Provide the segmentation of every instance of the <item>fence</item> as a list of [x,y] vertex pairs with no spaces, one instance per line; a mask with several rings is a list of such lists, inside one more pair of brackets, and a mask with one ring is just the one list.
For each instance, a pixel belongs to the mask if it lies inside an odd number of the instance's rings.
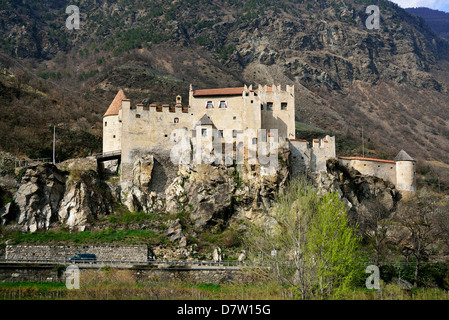
[[27,167],[33,164],[38,163],[42,163],[49,162],[52,160],[49,158],[39,158],[37,159],[25,159],[15,160],[15,168]]

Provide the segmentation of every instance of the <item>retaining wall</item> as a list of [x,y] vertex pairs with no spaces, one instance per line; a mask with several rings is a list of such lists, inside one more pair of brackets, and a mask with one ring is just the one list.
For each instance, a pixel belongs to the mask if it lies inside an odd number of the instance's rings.
[[[155,281],[181,281],[185,283],[212,283],[216,284],[225,283],[250,283],[256,281],[255,274],[246,269],[233,268],[217,269],[177,268],[170,269],[166,268],[148,268],[135,266],[127,269],[138,282]],[[58,265],[46,265],[44,264],[38,265],[0,264],[0,282],[66,282],[66,266]],[[90,271],[102,272],[101,267],[95,268],[91,266],[87,267],[78,264],[80,271],[80,281],[82,281],[83,272]]]
[[51,246],[19,245],[7,245],[5,252],[5,259],[12,260],[54,259],[67,259],[78,253],[86,253],[95,254],[98,260],[143,261],[148,261],[148,246]]

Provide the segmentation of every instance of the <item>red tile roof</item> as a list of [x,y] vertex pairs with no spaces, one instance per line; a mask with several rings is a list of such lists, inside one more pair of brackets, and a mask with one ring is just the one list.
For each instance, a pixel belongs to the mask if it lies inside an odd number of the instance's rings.
[[395,164],[396,162],[391,160],[375,159],[371,158],[355,157],[338,157],[339,159],[346,160],[352,160],[369,161],[380,162],[389,163],[393,163]]
[[226,88],[208,89],[194,90],[193,95],[196,96],[221,96],[236,95],[240,95],[244,92],[244,87],[237,87],[235,88]]
[[103,116],[104,117],[112,115],[118,115],[119,111],[122,107],[122,100],[127,100],[126,96],[123,90],[119,90],[113,101],[106,112]]

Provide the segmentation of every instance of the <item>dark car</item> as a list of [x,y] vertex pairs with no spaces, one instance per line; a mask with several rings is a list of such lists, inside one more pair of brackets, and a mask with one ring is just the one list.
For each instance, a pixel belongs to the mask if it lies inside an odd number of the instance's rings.
[[77,254],[68,259],[70,260],[69,261],[73,263],[82,262],[95,263],[97,260],[97,258],[95,254],[88,254],[82,253],[84,254]]

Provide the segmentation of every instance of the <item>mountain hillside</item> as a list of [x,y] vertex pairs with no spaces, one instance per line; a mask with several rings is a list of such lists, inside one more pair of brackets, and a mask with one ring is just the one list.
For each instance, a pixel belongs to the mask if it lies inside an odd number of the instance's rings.
[[417,8],[407,8],[406,11],[415,15],[422,17],[436,33],[445,38],[449,40],[449,13],[422,7]]
[[[61,127],[85,131],[98,138],[89,150],[101,151],[101,117],[119,89],[123,88],[134,104],[146,99],[152,102],[174,102],[176,94],[181,94],[186,100],[189,83],[196,88],[225,87],[276,83],[295,85],[298,137],[310,134],[310,129],[337,135],[338,151],[340,155],[362,155],[361,128],[365,131],[365,156],[392,158],[401,148],[417,159],[448,163],[449,147],[449,42],[436,34],[423,19],[411,14],[388,1],[342,0],[220,0],[208,1],[186,0],[169,1],[163,0],[118,0],[74,1],[1,0],[0,4],[1,62],[10,78],[9,85],[4,79],[2,89],[9,97],[2,105],[2,112],[11,115],[0,120],[5,128],[30,128],[37,118],[47,131],[56,120]],[[41,119],[28,112],[22,113],[23,121],[14,118],[22,106],[34,110],[30,96],[39,85],[49,88],[47,97],[36,97],[42,104]],[[64,9],[72,3],[80,7],[81,23],[79,30],[69,30],[64,26],[68,16]],[[381,12],[380,30],[368,30],[365,25],[367,5],[378,5]],[[15,137],[9,129],[0,131],[1,149],[14,148],[6,142]],[[33,148],[17,140],[14,152],[30,153]],[[24,90],[27,85],[31,91],[25,94],[11,94],[12,90]],[[80,139],[66,142],[80,145]],[[39,154],[48,152],[48,145]],[[57,140],[58,147],[64,142]],[[36,138],[43,134],[37,131]]]

